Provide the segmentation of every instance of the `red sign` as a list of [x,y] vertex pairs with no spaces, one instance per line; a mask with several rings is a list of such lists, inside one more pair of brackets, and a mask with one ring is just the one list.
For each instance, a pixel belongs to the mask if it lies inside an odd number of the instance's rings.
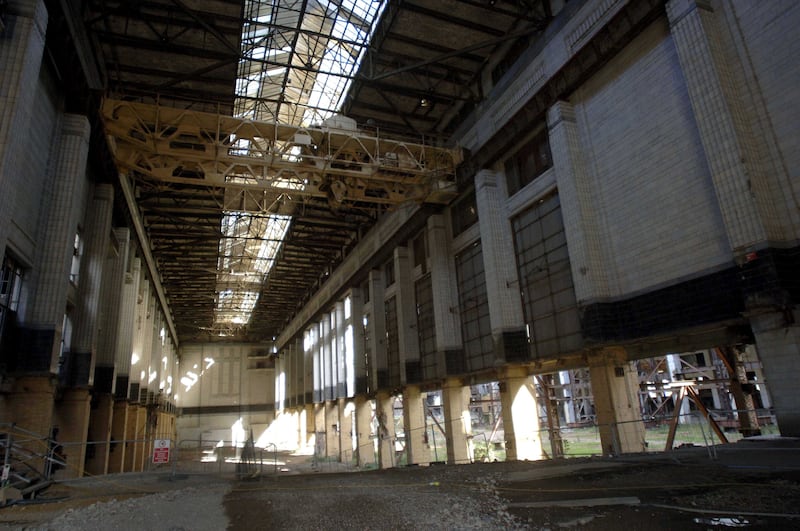
[[167,440],[155,440],[154,443],[153,459],[153,463],[157,464],[162,463],[168,463],[169,461],[170,440],[166,439]]

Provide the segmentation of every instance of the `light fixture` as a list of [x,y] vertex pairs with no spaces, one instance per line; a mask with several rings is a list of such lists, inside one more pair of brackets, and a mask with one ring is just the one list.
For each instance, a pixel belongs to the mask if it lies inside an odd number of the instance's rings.
[[421,107],[428,107],[430,106],[430,102],[426,97],[425,99],[424,97],[420,99],[419,103]]

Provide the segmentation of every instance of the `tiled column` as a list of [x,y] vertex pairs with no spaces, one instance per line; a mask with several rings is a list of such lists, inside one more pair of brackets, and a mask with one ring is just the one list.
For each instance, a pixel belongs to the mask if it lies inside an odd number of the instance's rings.
[[44,47],[48,16],[43,0],[13,0],[6,6],[7,27],[0,41],[0,63],[3,67],[3,73],[0,77],[0,188],[3,192],[0,196],[0,254],[5,250],[8,236],[9,217],[16,203],[16,188],[13,184],[20,164],[24,157],[23,151],[28,140],[27,133],[32,113]]
[[378,430],[377,434],[378,442],[378,461],[380,469],[391,468],[396,465],[395,458],[395,444],[396,436],[394,420],[394,397],[386,392],[378,392],[376,396],[376,415],[378,422]]
[[773,405],[781,435],[787,437],[800,437],[800,395],[797,391],[798,381],[798,362],[800,358],[800,311],[795,310],[788,313],[768,313],[751,316],[750,321],[755,337],[758,355],[762,363],[767,387],[773,400]]
[[403,419],[407,461],[408,465],[428,463],[431,461],[429,448],[427,442],[425,419],[425,413],[423,401],[425,396],[417,385],[406,385],[403,390]]
[[536,399],[536,390],[532,379],[523,368],[509,368],[500,382],[500,391],[507,460],[537,460],[542,458],[542,444],[539,426],[538,406]]
[[130,233],[127,228],[113,230],[118,248],[116,255],[109,259],[109,267],[103,283],[100,298],[101,311],[98,321],[99,329],[94,377],[94,392],[112,393],[115,382],[115,369],[116,347],[120,325],[120,320],[124,312],[122,308],[125,275],[127,268]]
[[476,204],[478,209],[483,261],[485,269],[486,289],[490,320],[496,355],[505,360],[523,360],[528,358],[528,345],[521,300],[511,227],[503,205],[497,184],[498,176],[494,171],[482,170],[475,175]]
[[710,170],[718,202],[732,250],[737,261],[743,262],[746,255],[768,240],[783,239],[783,235],[778,228],[781,222],[775,206],[783,203],[772,196],[768,177],[762,169],[761,155],[755,146],[752,124],[748,123],[747,108],[753,104],[742,96],[740,85],[742,80],[738,73],[743,65],[733,63],[732,54],[726,54],[722,34],[720,14],[714,13],[710,2],[699,0],[669,0],[666,9],[681,68]]
[[442,402],[445,426],[447,449],[447,464],[463,464],[471,462],[473,454],[471,440],[471,418],[469,407],[471,395],[469,386],[464,386],[460,380],[452,378],[445,381],[442,390]]
[[27,343],[27,349],[19,353],[18,371],[25,371],[57,373],[61,346],[63,321],[66,308],[70,269],[73,256],[73,245],[81,214],[80,207],[85,188],[86,167],[90,130],[88,120],[83,116],[68,114],[61,117],[57,147],[52,172],[51,200],[48,212],[42,216],[45,221],[41,235],[38,277],[29,308],[29,324],[31,336]]
[[645,436],[639,401],[638,374],[635,365],[627,360],[624,349],[620,348],[608,348],[590,357],[589,368],[596,415],[603,453],[605,455],[616,455],[645,451]]
[[142,277],[142,262],[140,258],[133,258],[130,262],[130,271],[125,276],[125,283],[122,289],[122,302],[120,307],[119,320],[117,327],[117,340],[114,350],[114,364],[116,368],[115,396],[119,399],[125,399],[129,397],[131,369],[131,355],[133,351],[133,338],[136,326],[136,311],[137,307],[136,300],[139,294],[139,283]]
[[601,237],[602,225],[601,215],[595,211],[595,189],[590,172],[587,171],[578,132],[574,108],[569,102],[559,101],[549,109],[547,119],[549,130],[549,140],[563,218],[576,297],[579,300],[596,300],[610,295],[608,273],[615,269],[606,267],[606,259]]
[[433,295],[437,355],[436,372],[437,376],[443,377],[447,374],[448,358],[454,361],[455,366],[461,366],[460,359],[464,357],[460,324],[457,311],[458,305],[458,295],[455,266],[447,233],[445,217],[441,215],[433,215],[428,218],[427,225],[430,254],[431,280]]
[[68,360],[67,385],[78,387],[93,385],[93,370],[99,321],[100,297],[104,271],[106,265],[114,197],[112,185],[101,184],[96,186],[85,224],[86,228],[84,233],[85,251],[81,261],[76,305],[77,309],[71,347]]
[[355,401],[356,415],[356,443],[358,459],[358,466],[362,468],[375,464],[375,455],[374,442],[372,430],[372,421],[373,409],[372,402],[364,395],[356,395]]

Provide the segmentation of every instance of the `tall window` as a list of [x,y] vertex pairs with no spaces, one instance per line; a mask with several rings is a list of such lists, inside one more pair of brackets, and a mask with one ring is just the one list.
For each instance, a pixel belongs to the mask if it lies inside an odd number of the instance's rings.
[[69,281],[77,286],[80,270],[80,263],[83,252],[83,241],[79,231],[75,235],[73,243],[73,253],[72,257],[70,274]]
[[400,363],[399,340],[398,317],[397,304],[396,297],[392,297],[385,302],[386,343],[387,365],[388,373],[387,375],[388,381],[385,383],[391,386],[396,386],[400,385]]
[[533,355],[537,357],[555,356],[560,353],[573,351],[583,346],[579,315],[573,283],[558,193],[553,193],[511,220],[514,233],[516,256],[524,307],[524,311]]
[[543,127],[512,156],[505,163],[508,192],[509,196],[514,194],[541,175],[552,166],[552,160],[547,129]]
[[451,213],[452,231],[454,237],[461,233],[478,221],[478,214],[474,189],[468,194],[456,200],[451,207]]
[[467,364],[467,370],[476,370],[494,366],[494,354],[483,260],[480,242],[477,242],[456,256],[456,268],[458,285],[459,307],[462,329],[462,335]]
[[417,320],[416,319],[421,363],[424,379],[434,378],[436,374],[436,338],[431,274],[427,274],[415,282],[415,296]]
[[2,269],[0,272],[0,344],[5,335],[6,329],[18,308],[21,291],[23,276],[23,268],[9,256],[5,256],[3,260]]

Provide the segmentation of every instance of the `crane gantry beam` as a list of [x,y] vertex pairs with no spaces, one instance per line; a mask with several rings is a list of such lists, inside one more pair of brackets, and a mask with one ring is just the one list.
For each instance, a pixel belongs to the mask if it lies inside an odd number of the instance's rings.
[[455,196],[456,166],[461,160],[460,150],[380,137],[377,132],[360,130],[352,119],[336,116],[317,126],[305,127],[273,123],[146,103],[105,99],[102,108],[102,119],[119,170],[134,173],[135,178],[174,183],[240,189],[255,188],[291,198],[309,196],[327,198],[333,207],[356,203],[393,205],[409,201],[446,203]]

